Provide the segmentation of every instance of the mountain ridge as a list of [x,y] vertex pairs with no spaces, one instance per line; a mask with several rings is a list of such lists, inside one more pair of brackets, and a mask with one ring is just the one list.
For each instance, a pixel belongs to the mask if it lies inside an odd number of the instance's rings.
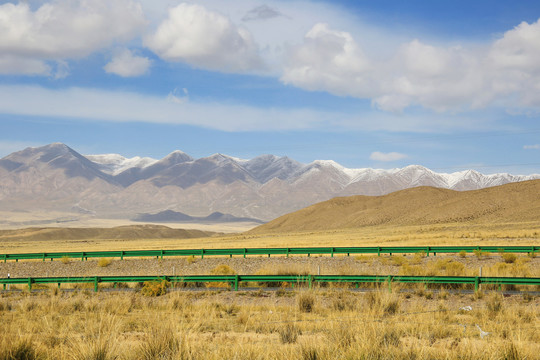
[[408,188],[420,186],[431,186],[463,191],[540,178],[540,175],[515,175],[504,173],[487,175],[471,170],[452,173],[437,173],[419,165],[410,165],[403,168],[385,170],[365,168],[349,169],[331,160],[318,160],[305,164],[284,156],[266,154],[250,159],[238,159],[221,153],[197,159],[177,149],[160,160],[141,157],[126,158],[118,154],[82,155],[64,144],[54,143],[40,147],[27,148],[0,159],[0,211],[33,210],[74,212],[74,209],[84,209],[89,214],[99,217],[131,218],[141,213],[156,213],[167,210],[186,213],[197,218],[216,211],[237,217],[258,219],[266,221],[333,197],[355,195],[382,195]]

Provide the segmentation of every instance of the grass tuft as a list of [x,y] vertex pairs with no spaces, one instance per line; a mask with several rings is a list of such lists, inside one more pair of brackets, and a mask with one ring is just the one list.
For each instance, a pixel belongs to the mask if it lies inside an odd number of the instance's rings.
[[313,293],[309,291],[300,291],[297,296],[297,300],[298,308],[301,312],[308,313],[312,312],[314,310],[315,302],[315,297]]

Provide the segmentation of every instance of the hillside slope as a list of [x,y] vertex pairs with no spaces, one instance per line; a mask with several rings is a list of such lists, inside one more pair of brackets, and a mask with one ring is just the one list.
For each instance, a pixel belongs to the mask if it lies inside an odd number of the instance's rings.
[[540,180],[519,182],[485,189],[464,192],[430,187],[420,187],[399,191],[383,196],[360,196],[340,197],[316,204],[295,212],[280,217],[249,232],[256,233],[287,232],[352,228],[376,225],[413,225],[462,222],[467,223],[523,222],[540,220]]
[[167,238],[184,239],[208,237],[217,234],[215,233],[206,231],[186,229],[173,229],[165,226],[155,225],[144,225],[130,226],[132,225],[109,228],[30,228],[14,230],[0,230],[0,242],[4,241],[23,240],[27,241],[36,240],[49,240],[53,241],[64,240],[77,240],[94,239],[107,240],[120,239],[124,240],[143,239],[163,239]]

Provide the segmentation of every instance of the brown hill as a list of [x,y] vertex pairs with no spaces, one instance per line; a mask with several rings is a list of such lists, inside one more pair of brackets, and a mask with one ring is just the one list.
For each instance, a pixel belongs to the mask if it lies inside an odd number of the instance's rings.
[[212,232],[197,230],[173,229],[166,226],[152,225],[134,225],[109,228],[30,228],[14,230],[6,230],[0,231],[0,241],[25,240],[77,240],[94,239],[105,240],[120,239],[124,240],[143,239],[163,239],[167,238],[182,239],[207,237],[217,234]]
[[471,191],[458,191],[429,187],[420,187],[399,191],[383,196],[356,196],[335,198],[280,217],[249,232],[257,233],[290,232],[352,228],[376,225],[414,225],[463,222],[468,223],[523,222],[540,221],[540,180],[534,180]]

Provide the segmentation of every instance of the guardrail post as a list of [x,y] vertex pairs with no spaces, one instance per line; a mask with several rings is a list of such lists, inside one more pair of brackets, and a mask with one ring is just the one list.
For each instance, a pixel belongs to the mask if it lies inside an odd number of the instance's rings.
[[161,260],[163,259],[163,250],[160,250]]
[[4,263],[8,262],[7,261],[7,254],[4,254]]
[[243,250],[244,254],[243,252],[243,257],[246,258],[246,254],[247,250],[245,247]]
[[121,254],[120,259],[123,260],[124,256],[124,251],[121,251]]
[[235,275],[234,290],[237,291],[238,291],[239,275]]
[[308,276],[309,289],[313,288],[312,287],[312,284],[313,276],[311,275]]
[[332,246],[331,251],[331,257],[334,257],[334,249]]
[[94,291],[97,292],[98,292],[98,277],[94,277]]
[[427,253],[426,251],[427,257],[429,257],[430,247],[427,247]]
[[381,248],[379,247],[378,246],[377,251],[378,256],[380,256],[380,254]]
[[475,277],[475,292],[478,291],[480,282],[480,278],[479,277]]
[[392,276],[388,276],[387,279],[388,284],[388,288],[389,292],[392,292],[391,284],[392,282]]
[[45,259],[46,254],[44,252],[42,256],[42,260],[44,263]]
[[204,249],[201,249],[201,259],[205,258],[204,257]]

